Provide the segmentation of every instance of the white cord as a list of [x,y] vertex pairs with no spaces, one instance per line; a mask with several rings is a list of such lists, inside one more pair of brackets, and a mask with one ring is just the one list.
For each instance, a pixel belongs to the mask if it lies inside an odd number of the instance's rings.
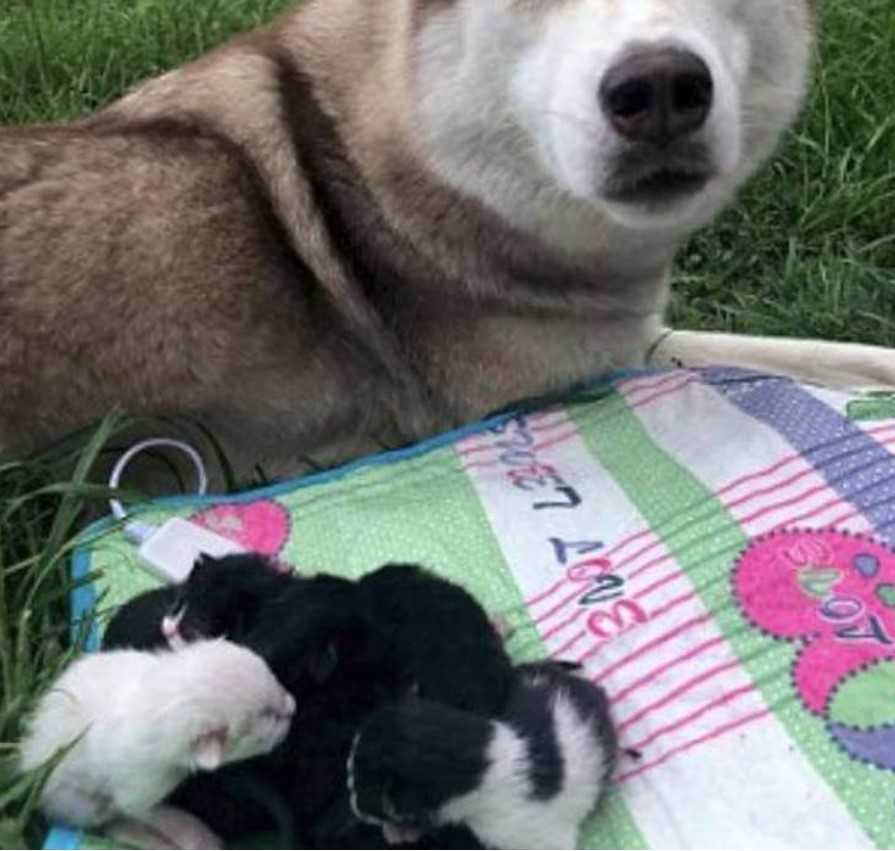
[[[119,458],[112,471],[108,483],[110,488],[118,489],[121,477],[126,467],[135,456],[147,449],[157,447],[166,447],[180,450],[190,458],[197,472],[197,493],[202,496],[206,493],[208,484],[206,470],[201,456],[195,448],[184,442],[167,438],[153,438],[138,443],[130,448]],[[124,533],[136,543],[143,543],[156,532],[157,527],[140,521],[130,520],[124,526]],[[112,513],[119,520],[126,520],[127,513],[121,503],[116,497],[109,500]]]

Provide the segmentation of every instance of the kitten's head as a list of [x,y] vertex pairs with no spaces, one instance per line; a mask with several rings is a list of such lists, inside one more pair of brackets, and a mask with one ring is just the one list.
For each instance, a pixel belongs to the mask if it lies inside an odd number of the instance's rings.
[[254,625],[259,605],[280,593],[288,586],[290,577],[277,570],[271,561],[259,554],[238,554],[219,558],[203,555],[198,558],[187,580],[180,586],[177,596],[162,621],[161,630],[171,649],[178,649],[190,642],[205,638],[224,636],[236,640],[242,640]]
[[281,743],[288,733],[296,708],[295,700],[283,687],[260,656],[244,647],[222,639],[195,642],[170,655],[173,664],[182,666],[184,676],[179,679],[186,694],[178,710],[185,723],[189,765],[193,770],[211,771],[222,765],[268,753]]

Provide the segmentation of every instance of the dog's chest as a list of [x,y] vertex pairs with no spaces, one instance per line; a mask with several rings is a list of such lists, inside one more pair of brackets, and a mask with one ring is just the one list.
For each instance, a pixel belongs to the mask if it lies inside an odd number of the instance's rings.
[[444,327],[428,329],[422,337],[425,348],[423,355],[428,367],[427,381],[448,404],[456,418],[461,421],[482,416],[513,402],[559,391],[600,376],[615,369],[643,366],[646,351],[662,325],[659,312],[644,317],[566,316],[559,318],[540,315],[483,317],[446,333]]

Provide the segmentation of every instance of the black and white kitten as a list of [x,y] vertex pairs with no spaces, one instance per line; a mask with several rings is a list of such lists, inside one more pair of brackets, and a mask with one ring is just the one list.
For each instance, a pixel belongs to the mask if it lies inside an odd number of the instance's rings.
[[519,666],[510,698],[499,718],[490,718],[414,697],[378,711],[361,727],[352,744],[347,770],[351,807],[359,819],[381,825],[388,840],[400,845],[443,825],[465,825],[488,848],[574,848],[581,822],[594,810],[605,789],[617,758],[617,740],[604,691],[561,663],[546,662]]

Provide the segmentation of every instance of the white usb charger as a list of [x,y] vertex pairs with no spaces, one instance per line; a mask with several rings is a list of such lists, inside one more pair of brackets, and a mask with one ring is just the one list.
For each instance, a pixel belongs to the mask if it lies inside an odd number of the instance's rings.
[[[177,584],[186,580],[198,558],[204,554],[216,557],[246,552],[240,545],[206,528],[182,518],[170,518],[158,526],[129,518],[120,500],[112,498],[110,504],[113,515],[124,523],[123,533],[138,546],[138,554],[142,567],[165,583]],[[192,446],[180,441],[164,438],[144,440],[124,452],[113,469],[109,481],[110,488],[117,489],[125,468],[136,455],[149,448],[164,447],[176,449],[185,453],[191,460],[197,472],[197,493],[202,496],[207,490],[207,476],[202,458]]]

